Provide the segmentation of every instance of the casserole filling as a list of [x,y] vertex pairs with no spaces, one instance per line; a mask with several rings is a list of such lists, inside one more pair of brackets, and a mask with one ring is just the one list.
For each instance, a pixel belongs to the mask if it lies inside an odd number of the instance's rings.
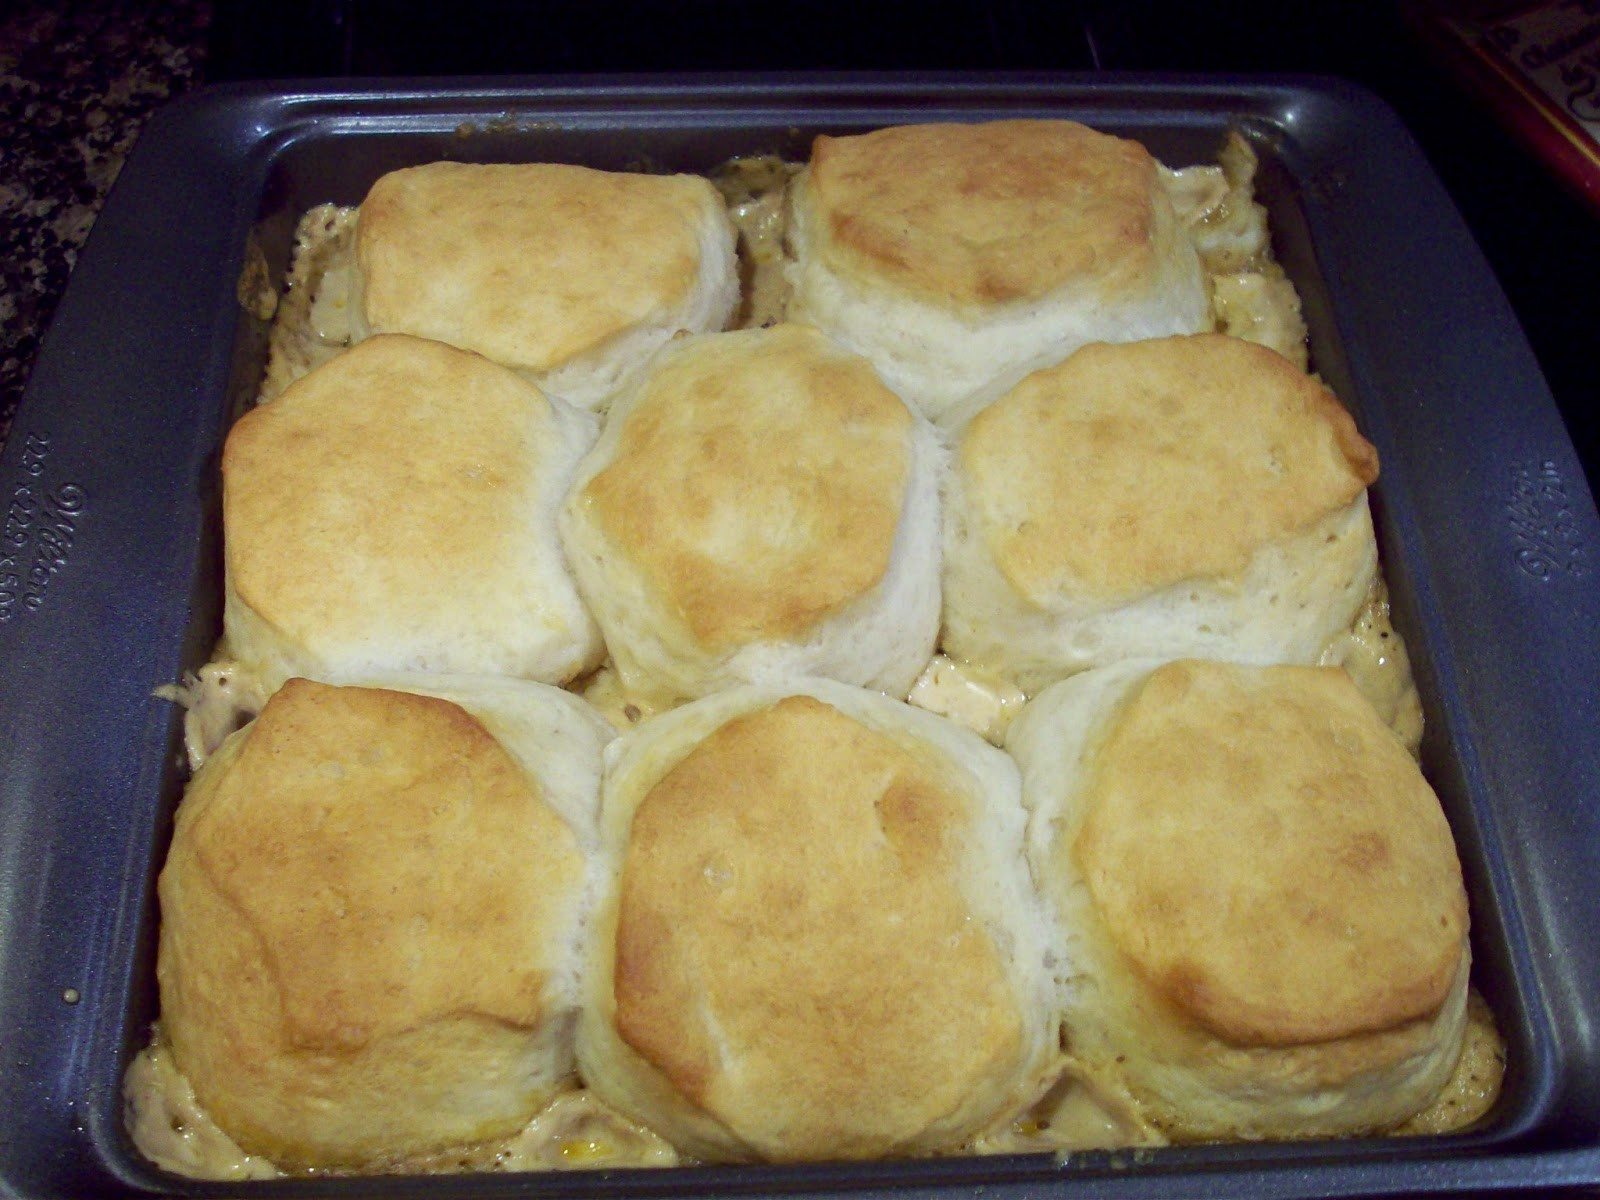
[[[1161,180],[1206,269],[1217,330],[1272,348],[1303,369],[1307,366],[1306,331],[1296,291],[1273,256],[1265,211],[1254,199],[1255,158],[1247,143],[1234,136],[1214,164],[1161,171]],[[278,301],[258,402],[269,403],[295,381],[351,345],[356,209],[321,204],[301,220],[286,288]],[[382,1164],[380,1170],[425,1173],[470,1170],[509,1171],[675,1165],[685,1160],[666,1141],[610,1109],[579,1085],[558,1096],[515,1138],[470,1150]],[[1051,1153],[1167,1144],[1161,1132],[1144,1120],[1118,1080],[1093,1073],[1063,1050],[1052,1084],[1037,1103],[955,1151],[962,1154]],[[263,1178],[280,1174],[270,1162],[243,1152],[201,1109],[156,1027],[150,1046],[138,1055],[124,1084],[134,1141],[152,1162],[180,1174],[213,1179]],[[787,303],[787,188],[799,167],[772,157],[737,159],[712,173],[738,234],[742,300],[732,328],[758,328],[781,320]],[[1414,756],[1422,738],[1422,711],[1403,641],[1390,620],[1388,598],[1380,578],[1351,627],[1328,641],[1319,662],[1344,669]],[[185,745],[193,769],[266,703],[261,687],[222,647],[197,674],[160,693],[186,707]],[[1406,1122],[1399,1133],[1437,1133],[1463,1128],[1487,1113],[1499,1093],[1505,1052],[1487,1005],[1474,991],[1469,1007],[1466,1044],[1450,1083],[1432,1105]],[[938,654],[912,689],[908,702],[948,717],[997,745],[1026,699],[1018,689]],[[624,691],[613,669],[604,667],[570,686],[623,730],[651,714]]]

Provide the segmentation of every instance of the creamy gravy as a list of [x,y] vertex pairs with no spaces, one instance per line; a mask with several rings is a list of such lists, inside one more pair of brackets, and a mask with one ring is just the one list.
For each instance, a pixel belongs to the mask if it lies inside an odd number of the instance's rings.
[[268,364],[258,395],[258,402],[269,402],[299,377],[328,361],[352,343],[349,307],[357,208],[323,204],[308,211],[298,223],[289,271],[269,338]]
[[[576,1087],[558,1094],[522,1131],[502,1141],[381,1164],[379,1170],[397,1173],[445,1173],[459,1171],[523,1171],[692,1165],[662,1138],[615,1112],[585,1089]],[[1018,1116],[982,1134],[951,1154],[1069,1154],[1091,1150],[1159,1147],[1168,1139],[1144,1117],[1119,1080],[1099,1075],[1064,1053],[1043,1096]],[[212,1179],[272,1178],[283,1174],[266,1159],[246,1153],[213,1122],[196,1101],[191,1086],[177,1069],[158,1030],[130,1068],[124,1086],[130,1132],[143,1154],[159,1166],[185,1176]],[[1505,1068],[1504,1045],[1487,1004],[1475,989],[1470,994],[1463,1052],[1448,1083],[1434,1102],[1392,1132],[1401,1135],[1439,1134],[1463,1128],[1484,1116],[1498,1097]]]
[[191,773],[198,770],[225,739],[260,712],[267,698],[259,680],[239,664],[227,657],[225,649],[219,647],[212,659],[195,673],[187,674],[181,684],[156,688],[155,696],[182,705],[185,710],[184,734],[186,755]]
[[709,176],[723,196],[737,233],[742,300],[731,327],[737,329],[771,326],[783,320],[791,293],[786,274],[787,187],[801,167],[773,155],[732,159]]
[[[610,1109],[583,1088],[575,1086],[556,1095],[520,1132],[500,1141],[375,1164],[373,1173],[433,1174],[466,1171],[532,1171],[550,1169],[592,1169],[678,1165],[682,1159],[668,1142]],[[153,1163],[175,1173],[196,1178],[232,1180],[280,1177],[285,1174],[328,1175],[336,1172],[283,1172],[267,1159],[243,1151],[203,1110],[156,1026],[150,1044],[136,1056],[123,1083],[127,1122],[136,1145]]]
[[1414,1135],[1447,1133],[1467,1127],[1487,1114],[1500,1094],[1505,1070],[1505,1046],[1488,1003],[1475,988],[1469,991],[1466,1029],[1462,1052],[1452,1076],[1434,1102],[1393,1131],[1402,1135]]
[[1349,630],[1330,639],[1319,659],[1319,664],[1342,667],[1414,756],[1418,753],[1423,730],[1423,712],[1403,640],[1391,623],[1387,587],[1380,577]]

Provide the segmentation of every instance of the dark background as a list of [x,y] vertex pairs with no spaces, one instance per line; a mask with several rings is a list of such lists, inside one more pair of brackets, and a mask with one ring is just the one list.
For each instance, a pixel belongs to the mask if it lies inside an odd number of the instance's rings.
[[[0,127],[6,171],[31,189],[20,202],[0,184],[7,257],[4,372],[0,380],[0,440],[87,221],[56,216],[42,235],[26,210],[64,189],[89,218],[141,120],[167,96],[204,82],[297,77],[666,71],[1069,69],[1320,73],[1355,80],[1382,95],[1410,127],[1468,222],[1513,303],[1586,464],[1592,489],[1600,479],[1600,396],[1595,361],[1600,342],[1600,212],[1578,199],[1539,156],[1506,132],[1490,105],[1438,61],[1427,33],[1439,13],[1461,15],[1492,0],[1296,4],[1288,0],[1244,0],[1230,4],[970,2],[940,4],[861,0],[569,0],[454,0],[428,5],[382,0],[180,0],[124,5],[84,0],[70,4],[22,6],[0,29]],[[96,137],[101,157],[116,160],[63,183],[19,155],[18,144],[70,174],[82,160],[94,166]],[[54,260],[40,267],[21,257],[30,229]]]

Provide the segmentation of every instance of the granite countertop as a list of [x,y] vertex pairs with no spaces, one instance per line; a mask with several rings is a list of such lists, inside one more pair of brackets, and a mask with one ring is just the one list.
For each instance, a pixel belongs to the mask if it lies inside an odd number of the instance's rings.
[[140,3],[89,0],[44,4],[26,0],[0,17],[0,445],[2,449],[44,332],[106,194],[148,116],[170,98],[200,83],[211,10],[210,0],[150,0]]

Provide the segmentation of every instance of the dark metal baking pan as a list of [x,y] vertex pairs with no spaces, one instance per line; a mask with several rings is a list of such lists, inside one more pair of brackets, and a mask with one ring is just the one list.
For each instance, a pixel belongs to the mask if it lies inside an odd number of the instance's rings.
[[[178,102],[152,121],[103,210],[48,337],[0,466],[0,888],[0,1188],[11,1194],[58,1197],[167,1192],[190,1195],[743,1195],[757,1192],[1048,1197],[1224,1194],[1245,1197],[1463,1193],[1600,1185],[1600,646],[1599,521],[1566,432],[1499,288],[1415,144],[1380,101],[1336,81],[1052,76],[928,78],[869,77],[463,83],[218,88]],[[251,397],[264,364],[265,325],[242,310],[235,291],[249,245],[282,277],[297,214],[319,202],[357,203],[380,172],[431,159],[574,161],[609,168],[705,170],[738,153],[805,154],[812,136],[914,120],[1061,115],[1142,140],[1171,166],[1211,160],[1231,127],[1253,140],[1280,256],[1304,296],[1315,366],[1349,404],[1383,460],[1373,504],[1398,622],[1410,643],[1429,723],[1423,759],[1456,831],[1473,904],[1475,972],[1509,1043],[1502,1101],[1479,1128],[1444,1137],[1172,1148],[1159,1151],[841,1165],[222,1184],[181,1180],[146,1163],[124,1132],[120,1078],[154,1016],[155,881],[183,784],[179,712],[151,692],[203,662],[220,629],[218,455],[226,426]]]

